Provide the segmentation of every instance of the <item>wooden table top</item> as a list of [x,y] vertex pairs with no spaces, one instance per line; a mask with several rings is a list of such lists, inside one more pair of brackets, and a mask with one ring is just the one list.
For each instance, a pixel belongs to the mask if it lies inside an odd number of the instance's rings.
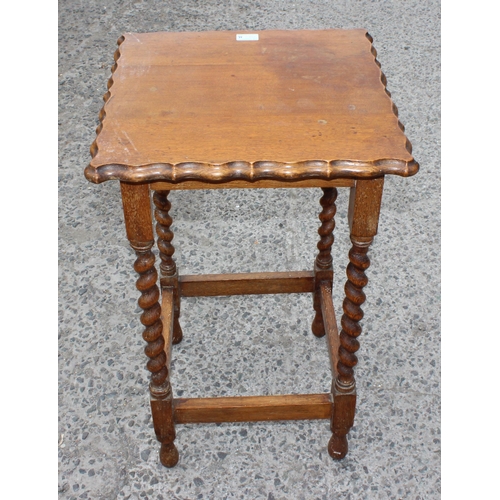
[[[231,31],[170,33],[126,33],[120,40],[97,131],[97,137],[91,148],[92,160],[84,172],[88,180],[97,183],[112,179],[131,182],[164,181],[168,182],[201,181],[210,183],[237,180],[254,181],[265,179],[288,181],[309,179],[372,178],[387,174],[406,176],[416,174],[418,167],[411,154],[411,146],[397,117],[397,111],[385,89],[385,78],[381,72],[370,37],[365,30],[317,30],[277,31]],[[259,40],[238,40],[237,34],[251,34]]]

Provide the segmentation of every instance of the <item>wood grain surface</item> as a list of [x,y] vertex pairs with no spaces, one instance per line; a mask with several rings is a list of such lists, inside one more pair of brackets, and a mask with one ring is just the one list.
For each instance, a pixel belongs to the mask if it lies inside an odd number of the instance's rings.
[[184,275],[179,277],[180,291],[181,295],[186,297],[205,296],[214,296],[260,294],[295,293],[313,292],[314,288],[314,274],[310,271],[297,271],[295,272],[240,273],[228,274],[202,275]]
[[92,160],[85,172],[87,179],[96,183],[111,179],[137,183],[155,181],[173,182],[194,181],[209,183],[269,180],[290,182],[317,179],[325,181],[341,178],[375,178],[386,174],[413,175],[419,169],[411,154],[411,147],[397,118],[397,110],[385,88],[385,78],[381,71],[369,36],[365,30],[272,30],[256,32],[260,40],[238,42],[234,31],[170,33],[128,33],[121,37],[98,128],[98,136],[91,148]]
[[324,323],[324,327],[327,337],[327,341],[330,364],[333,378],[335,380],[337,376],[337,372],[338,354],[340,345],[339,336],[332,296],[332,291],[329,283],[322,283],[320,287],[322,316]]
[[257,396],[235,397],[205,398],[185,398],[174,399],[174,421],[179,424],[192,423],[238,422],[313,419],[328,419],[331,415],[332,402],[330,394],[302,394],[298,395]]
[[172,288],[164,288],[161,292],[161,319],[163,326],[163,336],[165,341],[164,350],[166,358],[166,365],[168,370],[170,371],[170,367],[172,356],[173,332],[174,306],[174,297]]

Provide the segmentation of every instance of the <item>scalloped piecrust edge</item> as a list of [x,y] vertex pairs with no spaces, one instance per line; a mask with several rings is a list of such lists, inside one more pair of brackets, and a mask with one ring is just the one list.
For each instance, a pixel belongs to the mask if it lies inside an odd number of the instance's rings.
[[[117,68],[118,60],[121,54],[120,51],[120,46],[126,38],[122,35],[117,42],[118,47],[114,54],[114,63],[111,69],[111,76],[108,81],[107,86],[107,92],[103,95],[104,104],[99,113],[99,124],[96,129],[96,138],[92,144],[90,148],[90,153],[93,159],[97,154],[98,150],[97,141],[99,135],[103,127],[103,122],[106,115],[105,109],[106,103],[109,99],[111,95],[110,90],[114,82],[113,79],[113,75]],[[85,175],[87,179],[93,182],[97,182],[87,176],[87,170],[89,169],[90,165],[85,169]]]
[[[312,160],[290,163],[267,161],[248,162],[244,161],[235,161],[218,164],[195,162],[184,162],[175,164],[163,163],[154,163],[131,167],[124,164],[111,164],[95,167],[89,164],[85,169],[84,174],[88,181],[98,184],[108,180],[116,180],[133,183],[155,182],[160,181],[178,183],[185,181],[200,181],[210,183],[223,183],[237,180],[251,182],[262,180],[271,180],[291,182],[309,179],[332,180],[341,178],[348,179],[371,179],[387,175],[398,175],[404,177],[415,175],[419,169],[419,164],[414,160],[408,161],[389,159],[380,159],[374,161],[366,162],[347,160]],[[98,153],[97,140],[106,116],[105,107],[111,95],[111,88],[113,84],[113,75],[117,68],[120,55],[120,46],[126,38],[122,35],[117,42],[118,47],[114,54],[114,60],[107,86],[108,91],[103,95],[104,104],[99,114],[99,124],[96,130],[96,138],[89,149],[93,159]],[[391,100],[393,113],[398,119],[398,109],[392,101],[390,92],[386,89],[387,79],[380,69],[380,79],[388,96]],[[371,52],[379,69],[381,65],[377,58],[377,52],[373,45],[373,39],[367,31],[365,35],[371,45]],[[406,137],[405,149],[411,154],[413,146]],[[398,125],[404,134],[404,125],[398,120]]]
[[[381,65],[377,58],[377,52],[373,44],[373,39],[370,34],[366,31],[366,37],[369,41],[371,45],[371,52],[374,57],[374,61],[377,65],[379,67],[381,76],[380,78],[383,85],[386,93],[391,100],[393,114],[398,118],[399,114],[398,109],[392,100],[391,94],[387,88],[387,80],[385,75],[381,69]],[[412,147],[411,143],[407,137],[406,140],[405,146],[410,155],[412,152]],[[398,126],[404,134],[405,128],[403,124],[398,120]],[[417,165],[417,169],[414,173],[418,172],[418,163]],[[413,173],[409,175],[414,175]]]

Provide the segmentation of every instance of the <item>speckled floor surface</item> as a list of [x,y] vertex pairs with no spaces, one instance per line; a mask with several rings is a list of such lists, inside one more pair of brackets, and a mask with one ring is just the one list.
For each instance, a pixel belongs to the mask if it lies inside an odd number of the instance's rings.
[[[439,1],[295,1],[167,2],[63,0],[59,1],[60,36],[59,293],[60,314],[59,367],[59,497],[66,499],[436,499],[440,498],[440,12]],[[161,467],[150,416],[145,363],[132,265],[134,258],[125,236],[118,184],[111,182],[96,187],[83,178],[118,38],[123,32],[243,29],[367,28],[373,38],[383,70],[421,169],[415,178],[387,178],[379,229],[372,248],[357,375],[358,403],[355,425],[349,436],[350,454],[341,462],[333,462],[325,449],[330,435],[328,421],[177,426],[179,464],[171,470]],[[317,339],[309,332],[313,314],[309,295],[260,296],[183,299],[181,321],[186,339],[173,350],[172,381],[175,396],[241,395],[327,392],[331,384],[325,339]],[[174,192],[171,196],[176,261],[182,273],[311,270],[316,251],[320,189]],[[339,190],[334,252],[336,279],[334,294],[338,318],[349,245],[346,220],[347,190]]]

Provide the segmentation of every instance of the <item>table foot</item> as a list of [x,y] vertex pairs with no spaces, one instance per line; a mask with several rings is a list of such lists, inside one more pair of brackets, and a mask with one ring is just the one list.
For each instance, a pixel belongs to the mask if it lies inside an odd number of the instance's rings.
[[313,307],[315,311],[315,316],[312,323],[311,328],[312,333],[317,337],[320,338],[324,336],[326,332],[325,331],[323,317],[321,311],[321,306],[320,295],[315,292],[313,300]]
[[178,344],[182,341],[183,337],[182,329],[181,328],[177,314],[174,317],[174,326],[172,343],[174,344]]
[[162,443],[160,450],[160,460],[162,464],[166,467],[174,467],[178,463],[179,457],[179,453],[177,449],[173,443],[166,444]]
[[346,455],[348,451],[348,443],[346,435],[337,435],[334,433],[331,437],[328,444],[328,452],[331,457],[335,460],[339,460],[343,459]]

